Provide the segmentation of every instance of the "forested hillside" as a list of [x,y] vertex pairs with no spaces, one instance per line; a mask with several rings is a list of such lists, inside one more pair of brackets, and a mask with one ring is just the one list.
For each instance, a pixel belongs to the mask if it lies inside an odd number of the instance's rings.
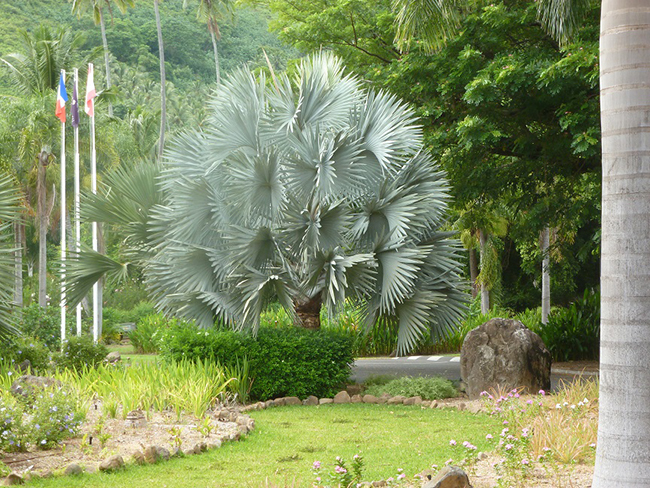
[[[208,85],[215,82],[215,73],[213,51],[206,23],[197,18],[197,1],[177,0],[166,0],[160,4],[160,10],[168,80],[178,88],[189,89],[197,82]],[[59,27],[84,36],[82,52],[88,53],[91,49],[102,45],[100,27],[94,24],[90,11],[80,18],[72,13],[72,3],[64,0],[31,0],[20,4],[2,0],[0,6],[0,58],[15,52],[21,52],[22,44],[20,30],[32,31],[42,25],[55,28]],[[220,23],[219,59],[222,71],[227,73],[244,64],[251,67],[266,66],[263,50],[267,53],[275,68],[282,70],[289,59],[297,56],[297,52],[279,41],[267,28],[269,14],[260,10],[244,9],[236,9],[232,17],[225,15]],[[117,71],[129,68],[146,72],[150,80],[158,82],[160,78],[158,63],[158,45],[153,2],[136,0],[134,8],[129,8],[124,14],[114,6],[105,14],[108,45]],[[11,94],[7,72],[4,68],[0,73],[0,93]],[[95,61],[101,67],[101,54]],[[97,75],[102,75],[103,70],[98,68]]]

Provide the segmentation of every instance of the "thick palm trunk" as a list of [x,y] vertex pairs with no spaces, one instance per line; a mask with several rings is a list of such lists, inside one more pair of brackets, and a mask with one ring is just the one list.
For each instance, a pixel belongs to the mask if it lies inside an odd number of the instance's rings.
[[549,237],[550,229],[547,226],[542,232],[540,246],[542,257],[542,298],[541,303],[542,323],[547,325],[550,311],[551,302],[550,301],[550,268],[549,270],[550,262],[549,255],[550,241]]
[[[106,81],[106,88],[110,89],[111,87],[110,66],[109,61],[109,52],[106,34],[106,31],[102,8],[100,6],[99,10],[100,22],[100,26],[103,46],[104,54],[105,65]],[[108,115],[113,117],[113,109],[112,104],[109,100],[108,109]]]
[[320,321],[320,313],[322,306],[322,301],[320,296],[317,296],[310,299],[306,299],[298,301],[295,304],[296,315],[297,315],[299,321],[299,325],[307,329],[319,329],[321,324]]
[[154,6],[156,21],[158,40],[159,51],[161,86],[161,109],[160,132],[158,151],[158,159],[161,160],[163,154],[165,137],[166,121],[166,80],[165,69],[164,50],[159,7],[159,0],[154,0]]
[[601,311],[600,386],[598,440],[593,488],[629,488],[650,486],[650,325],[650,274],[647,269],[650,258],[650,153],[648,120],[650,116],[650,12],[647,2],[635,0],[603,0],[601,10],[600,67],[603,174],[602,201]]
[[38,158],[37,179],[37,202],[39,226],[39,249],[38,280],[39,284],[38,303],[40,307],[47,307],[47,302],[46,290],[47,280],[46,273],[47,267],[46,240],[48,213],[46,207],[46,169],[50,155],[45,151],[41,151]]
[[15,274],[14,301],[19,309],[23,307],[23,277],[22,240],[22,235],[24,232],[24,225],[21,220],[14,223],[14,237],[15,249],[14,253],[15,265],[14,276]]
[[[489,291],[486,283],[482,282],[480,286],[481,304],[481,313],[486,315],[489,311],[490,307],[490,302]],[[483,230],[479,230],[480,252],[480,257],[482,262],[485,262],[486,258],[487,244],[487,234]]]
[[473,300],[478,294],[478,289],[476,281],[478,276],[478,262],[475,248],[469,248],[469,264],[471,287],[471,293]]
[[211,30],[210,32],[212,41],[214,54],[216,74],[216,82],[219,87],[220,83],[220,67],[217,40],[215,33]]

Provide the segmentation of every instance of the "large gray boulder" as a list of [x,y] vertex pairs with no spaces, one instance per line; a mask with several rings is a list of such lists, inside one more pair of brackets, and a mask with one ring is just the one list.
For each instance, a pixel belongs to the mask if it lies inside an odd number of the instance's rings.
[[522,387],[526,393],[536,393],[541,389],[550,390],[551,354],[539,336],[518,321],[509,319],[494,318],[468,333],[463,344],[461,352],[461,376],[466,385],[467,393],[470,399],[478,398],[481,392],[493,389],[509,390]]

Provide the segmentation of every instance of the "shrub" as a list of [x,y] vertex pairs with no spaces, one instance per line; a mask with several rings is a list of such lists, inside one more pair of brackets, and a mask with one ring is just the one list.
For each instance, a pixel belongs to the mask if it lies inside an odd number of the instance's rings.
[[138,303],[133,309],[124,312],[123,322],[131,322],[137,324],[145,317],[151,315],[156,314],[156,310],[151,302],[143,302]]
[[404,377],[395,379],[384,384],[376,384],[371,386],[366,389],[366,393],[372,395],[379,396],[385,393],[395,396],[400,395],[408,397],[419,396],[423,399],[430,400],[455,397],[459,394],[456,389],[450,381],[443,378]]
[[15,367],[26,360],[30,360],[32,371],[42,371],[48,368],[51,352],[39,339],[26,336],[6,338],[0,345],[0,359],[13,363]]
[[567,308],[556,309],[551,312],[548,323],[537,331],[551,353],[554,361],[587,360],[599,360],[600,326],[600,294],[586,289],[582,298],[574,302]]
[[164,331],[170,327],[178,324],[177,319],[169,319],[160,313],[158,314],[151,314],[140,319],[133,331],[129,332],[129,338],[131,343],[137,352],[142,353],[155,353],[160,351],[161,343],[164,336]]
[[100,363],[106,358],[108,351],[104,345],[99,343],[95,344],[90,336],[72,336],[66,342],[61,353],[54,356],[57,367],[81,370],[84,366],[89,367],[93,367]]
[[20,401],[5,392],[0,398],[0,451],[26,451],[31,444],[41,449],[50,449],[63,440],[76,435],[83,419],[83,413],[78,409],[76,400],[66,391],[59,387],[43,389],[36,395]]
[[61,332],[60,328],[59,309],[54,307],[42,308],[36,304],[32,304],[19,311],[17,326],[25,335],[36,338],[43,342],[49,349],[54,350],[59,349]]
[[34,445],[41,449],[49,449],[54,447],[61,441],[76,435],[83,419],[82,413],[77,410],[76,400],[62,388],[55,388],[50,390],[44,390],[35,400],[29,411],[31,415],[31,435]]
[[312,331],[294,327],[261,327],[256,338],[246,333],[215,329],[203,330],[193,326],[177,326],[169,329],[163,342],[162,354],[165,359],[172,360],[191,359],[209,359],[230,367],[246,358],[252,382],[251,397],[261,400],[286,396],[297,396],[303,398],[311,394],[321,397],[330,396],[348,379],[353,358],[352,351],[352,341],[348,336],[324,329]]

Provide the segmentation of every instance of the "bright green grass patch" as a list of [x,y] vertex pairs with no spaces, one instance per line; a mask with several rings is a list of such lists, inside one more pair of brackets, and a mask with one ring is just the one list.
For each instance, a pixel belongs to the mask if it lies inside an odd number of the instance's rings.
[[155,354],[140,354],[136,352],[134,346],[130,344],[117,344],[106,346],[110,353],[115,351],[120,353],[123,361],[128,361],[132,364],[142,362],[154,362],[159,359],[159,355]]
[[[365,461],[364,480],[386,479],[397,476],[397,468],[402,468],[409,478],[434,464],[443,465],[448,458],[459,460],[462,456],[458,446],[454,448],[449,445],[450,439],[455,439],[459,445],[466,440],[476,445],[479,451],[491,449],[485,439],[487,433],[496,434],[501,427],[497,419],[483,414],[474,415],[452,409],[422,409],[416,406],[401,406],[350,404],[313,407],[281,407],[250,413],[256,419],[256,428],[249,437],[202,455],[173,460],[159,465],[142,467],[130,466],[120,473],[85,475],[73,479],[74,487],[122,487],[127,486],[150,487],[258,487],[268,485],[310,487],[312,480],[311,468],[314,461],[321,461],[325,472],[332,472],[336,456],[342,456],[348,463],[354,454],[360,453]],[[34,481],[33,486],[52,487],[70,487],[72,478],[64,478]]]

